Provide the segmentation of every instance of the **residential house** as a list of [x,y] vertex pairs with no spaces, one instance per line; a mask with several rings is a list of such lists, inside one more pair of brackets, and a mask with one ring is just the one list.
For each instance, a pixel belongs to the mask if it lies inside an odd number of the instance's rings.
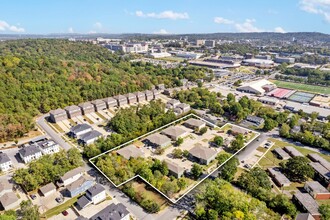
[[316,181],[309,181],[305,183],[304,188],[314,199],[321,200],[325,200],[330,199],[330,192],[318,182]]
[[138,101],[139,103],[145,101],[146,101],[146,94],[142,92],[135,92],[134,95],[135,95],[137,99],[137,103]]
[[116,151],[117,154],[122,156],[123,157],[128,160],[131,158],[144,157],[144,151],[140,148],[136,147],[136,146],[132,144],[130,145],[129,145]]
[[156,89],[160,90],[164,90],[165,89],[165,85],[163,84],[158,84],[157,86],[156,84]]
[[0,198],[0,204],[4,211],[5,210],[10,210],[18,208],[20,204],[20,200],[14,192],[6,192],[8,193],[4,193]]
[[181,109],[183,113],[186,113],[190,111],[190,109],[191,109],[189,104],[183,103],[179,103],[181,104],[177,105],[177,107],[175,107]]
[[50,154],[57,153],[60,151],[60,148],[58,144],[52,140],[47,140],[45,141],[39,142],[38,145],[40,149],[44,155]]
[[68,185],[66,187],[67,196],[72,197],[74,197],[84,192],[88,189],[94,185],[94,181],[90,178],[86,176],[81,176],[80,178]]
[[218,153],[217,151],[206,146],[202,146],[202,145],[198,143],[193,148],[189,150],[190,158],[197,161],[201,164],[205,164],[207,165],[216,158],[216,157]]
[[185,126],[192,129],[197,129],[199,130],[207,125],[206,124],[204,121],[198,119],[192,118],[191,118],[186,121],[184,123]]
[[144,142],[148,145],[154,147],[158,147],[162,148],[167,146],[171,144],[171,139],[164,135],[157,133],[156,133],[147,137]]
[[81,108],[75,105],[73,105],[65,107],[65,110],[67,114],[68,118],[72,119],[73,118],[79,116],[83,115],[82,114]]
[[291,182],[284,174],[280,172],[279,168],[268,168],[267,170],[272,178],[275,184],[280,187],[286,186],[290,186]]
[[166,104],[166,108],[169,109],[175,109],[181,102],[179,100],[175,99],[173,99],[169,100]]
[[78,167],[65,173],[60,179],[58,183],[58,186],[64,186],[64,187],[72,183],[77,180],[81,177],[83,176],[84,171],[82,167]]
[[77,138],[93,130],[91,126],[88,124],[79,124],[70,128],[70,133],[69,131],[68,135],[74,138]]
[[117,105],[120,107],[124,105],[127,105],[128,103],[127,97],[126,97],[122,95],[118,95],[113,97],[116,101],[117,99]]
[[51,122],[52,122],[56,123],[60,121],[65,120],[68,118],[67,115],[66,111],[62,109],[55,109],[57,110],[52,110],[49,112],[50,114],[49,118]]
[[118,104],[117,100],[111,97],[109,97],[102,100],[106,103],[107,108],[116,107],[118,106]]
[[49,196],[56,192],[56,185],[55,187],[54,183],[51,182],[51,183],[45,185],[40,188],[39,189],[40,193],[45,197]]
[[280,147],[278,148],[273,149],[273,153],[275,153],[279,159],[286,160],[291,158],[290,155],[281,148]]
[[99,131],[93,130],[91,131],[90,131],[84,134],[78,139],[78,143],[84,145],[88,145],[95,142],[95,141],[101,137],[102,137],[102,135]]
[[292,198],[293,202],[300,206],[303,210],[311,214],[316,220],[320,220],[321,216],[321,215],[318,210],[319,208],[319,206],[317,202],[307,193],[302,193],[298,191],[298,192],[295,193]]
[[179,138],[183,138],[188,135],[188,132],[185,130],[177,126],[172,126],[167,128],[162,131],[161,130],[161,134],[165,135],[172,139],[174,141],[178,140]]
[[239,134],[246,135],[248,134],[248,130],[245,129],[237,126],[232,126],[231,130],[230,128],[230,133],[235,136]]
[[153,95],[153,99],[155,99],[155,100],[160,98],[160,94],[161,94],[160,90],[154,89],[152,91]]
[[180,108],[176,108],[173,110],[176,116],[180,115],[184,113],[182,109]]
[[12,162],[6,153],[0,152],[0,171],[6,172],[7,171],[11,169],[12,169],[12,166],[13,168]]
[[0,197],[6,193],[11,192],[13,187],[12,184],[11,185],[7,179],[3,179],[1,180],[0,181]]
[[21,158],[24,162],[24,163],[28,163],[32,161],[33,160],[39,159],[42,155],[42,152],[37,145],[31,145],[24,147],[18,150],[19,154]]
[[126,207],[121,203],[115,204],[116,203],[112,203],[112,204],[108,206],[90,218],[90,220],[110,220],[108,219],[115,220],[130,220],[130,216],[128,211]]
[[129,93],[125,95],[127,99],[128,103],[128,104],[133,105],[131,104],[136,104],[138,102],[137,97],[136,95],[132,93]]
[[292,157],[297,157],[299,156],[304,157],[304,155],[295,148],[291,146],[285,146],[283,149]]
[[154,99],[154,95],[152,91],[148,90],[145,91],[145,96],[147,101],[150,101]]
[[103,186],[99,184],[95,184],[95,185],[86,190],[86,196],[93,204],[97,204],[105,200],[107,195],[106,196],[106,191],[104,187]]
[[169,174],[177,178],[181,178],[183,175],[185,171],[185,169],[178,164],[170,160],[165,160],[165,162],[167,165],[169,172]]
[[86,207],[91,204],[91,201],[85,196],[87,195],[84,195],[82,196],[78,199],[76,203],[76,207],[80,210],[84,209]]
[[95,112],[97,112],[103,110],[105,110],[107,107],[105,102],[99,99],[93,101],[90,103],[94,106]]
[[83,114],[84,115],[94,112],[95,112],[95,110],[94,105],[89,102],[84,102],[86,103],[82,103],[78,105],[80,107]]
[[246,120],[255,124],[258,126],[260,126],[265,123],[264,122],[265,120],[263,118],[256,116],[247,116]]

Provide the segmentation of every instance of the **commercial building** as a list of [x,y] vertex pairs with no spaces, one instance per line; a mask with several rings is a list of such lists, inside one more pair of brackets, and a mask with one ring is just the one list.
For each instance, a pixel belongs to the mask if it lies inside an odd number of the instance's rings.
[[275,98],[263,97],[261,97],[257,100],[260,102],[264,104],[271,105],[273,106],[278,104],[279,102],[279,100]]
[[278,148],[273,149],[273,153],[275,153],[279,159],[284,160],[290,159],[291,158],[289,154],[282,149],[283,148],[278,147]]
[[84,102],[86,103],[82,103],[78,105],[80,107],[83,114],[84,115],[85,115],[89,113],[95,112],[95,108],[94,105],[89,102]]
[[317,95],[308,103],[311,105],[319,107],[326,108],[330,109],[330,96],[326,95]]
[[172,139],[174,141],[178,140],[179,138],[183,138],[188,135],[188,132],[185,130],[177,126],[172,126],[167,128],[162,131],[161,130],[161,134],[165,135]]
[[196,39],[198,40],[195,40],[195,45],[201,47],[199,46],[203,46],[205,44],[205,40],[200,39]]
[[181,178],[183,175],[185,171],[185,169],[176,163],[172,161],[168,160],[165,160],[165,162],[167,165],[170,175],[171,175],[177,178]]
[[206,146],[202,146],[202,145],[198,143],[193,148],[189,150],[190,158],[197,161],[201,164],[205,164],[207,165],[212,161],[214,160],[217,155],[217,151]]
[[79,167],[69,171],[63,175],[60,179],[58,183],[59,186],[66,186],[70,184],[79,179],[83,175],[84,171],[82,167]]
[[95,141],[101,137],[102,137],[102,135],[99,131],[93,130],[91,131],[90,131],[80,136],[79,140],[78,138],[78,143],[84,145],[88,145],[95,142]]
[[275,57],[275,62],[278,63],[283,64],[281,63],[293,64],[295,62],[295,58],[287,57]]
[[305,211],[309,212],[315,219],[319,220],[321,216],[321,215],[318,210],[319,206],[317,202],[307,193],[304,193],[298,192],[293,195],[292,200],[297,204]]
[[263,125],[265,120],[263,118],[256,116],[247,116],[246,120],[255,124],[258,126],[262,125],[262,123]]
[[181,57],[185,59],[198,59],[204,54],[199,53],[189,52],[185,52],[181,51],[183,52],[177,52],[176,55],[177,57]]
[[299,156],[304,157],[304,155],[295,148],[291,146],[285,146],[283,149],[292,157],[297,157]]
[[108,97],[102,100],[106,103],[107,108],[116,107],[118,106],[117,100],[111,97]]
[[49,196],[50,195],[51,195],[56,192],[56,185],[55,187],[54,183],[51,182],[51,183],[45,185],[39,189],[40,193],[45,197]]
[[38,146],[34,145],[30,145],[22,148],[18,151],[21,158],[24,162],[24,163],[28,163],[34,160],[38,159],[42,156],[42,152],[39,148]]
[[13,165],[12,167],[12,162],[6,153],[0,152],[0,171],[5,172],[11,169],[12,169]]
[[105,110],[107,107],[105,102],[99,99],[97,100],[95,100],[90,103],[93,105],[94,105],[95,112],[102,111],[100,110]]
[[272,178],[275,184],[280,187],[286,186],[290,186],[291,182],[290,181],[285,175],[280,172],[279,168],[268,168],[267,170]]
[[0,197],[0,204],[3,209],[7,211],[8,210],[13,210],[19,207],[20,203],[20,200],[14,192],[8,192],[6,193]]
[[72,119],[73,118],[79,116],[83,115],[82,114],[81,108],[75,105],[73,105],[65,107],[65,110],[67,114],[68,118]]
[[289,110],[295,113],[299,112],[299,110],[301,110],[306,113],[308,114],[312,114],[314,112],[320,113],[319,114],[318,118],[321,120],[326,119],[330,114],[330,109],[315,107],[316,106],[307,105],[299,103],[287,101],[287,105],[284,106],[284,108]]
[[66,189],[67,196],[72,197],[74,197],[84,192],[88,189],[94,185],[94,181],[86,176],[83,176],[81,177],[67,186]]
[[191,118],[186,121],[184,123],[185,126],[192,129],[197,129],[199,130],[207,125],[206,124],[204,121],[198,119],[192,118]]
[[248,134],[248,130],[245,129],[241,127],[237,126],[232,126],[229,131],[230,133],[231,134],[235,136],[239,134],[245,135]]
[[60,151],[60,147],[57,143],[52,140],[46,140],[38,143],[37,144],[42,152],[42,154],[46,155],[49,154],[58,153]]
[[70,128],[69,136],[74,137],[72,138],[77,138],[93,130],[91,126],[87,124],[79,124]]
[[116,101],[117,99],[117,105],[120,107],[124,105],[127,105],[128,103],[127,97],[122,95],[118,95],[113,97]]
[[112,204],[108,206],[104,209],[90,218],[90,220],[110,220],[108,219],[115,220],[130,220],[130,216],[128,211],[126,207],[121,203],[116,204],[112,203]]
[[265,93],[270,91],[267,91],[267,87],[268,89],[270,84],[273,87],[271,88],[275,88],[275,85],[271,82],[267,80],[263,79],[262,80],[254,81],[246,83],[241,86],[237,88],[238,91],[250,93],[263,95]]
[[150,146],[155,147],[160,147],[162,148],[167,146],[171,144],[171,139],[164,135],[157,133],[149,136],[145,139],[145,143]]
[[205,40],[204,45],[207,47],[215,47],[215,40]]
[[172,55],[170,53],[166,52],[158,52],[156,53],[152,53],[148,54],[148,57],[155,58],[160,58],[171,57]]
[[255,59],[267,60],[271,60],[272,56],[271,58],[271,55],[270,55],[264,54],[266,55],[257,55],[256,54]]
[[60,121],[65,120],[68,118],[66,111],[62,109],[55,109],[57,110],[52,110],[49,112],[50,114],[49,118],[51,122],[52,122],[56,123]]
[[309,181],[305,183],[304,188],[314,199],[321,200],[325,200],[330,199],[330,192],[318,182],[316,181]]
[[116,151],[118,155],[120,155],[126,159],[129,160],[131,158],[144,157],[144,151],[140,148],[136,147],[136,146],[132,144],[130,145],[129,145]]
[[254,66],[260,68],[270,68],[274,67],[274,61],[270,60],[258,59],[247,59],[242,61],[242,65],[250,66]]

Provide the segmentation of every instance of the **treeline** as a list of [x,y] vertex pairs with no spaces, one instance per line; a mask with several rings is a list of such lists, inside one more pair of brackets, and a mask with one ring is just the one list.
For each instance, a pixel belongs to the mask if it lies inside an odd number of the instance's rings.
[[0,42],[0,141],[10,140],[20,137],[34,127],[33,118],[41,113],[45,113],[52,109],[60,108],[82,102],[135,91],[149,89],[154,85],[163,83],[169,87],[176,86],[178,79],[187,78],[193,81],[205,77],[206,69],[189,66],[180,66],[174,69],[166,69],[148,64],[136,63],[129,62],[130,56],[120,56],[116,54],[111,54],[107,49],[100,46],[86,43],[49,39],[39,39],[37,40],[21,40]]
[[326,64],[330,62],[330,58],[328,57],[321,56],[317,55],[304,55],[306,56],[302,56],[298,58],[296,58],[296,62],[305,63],[316,65],[321,65]]
[[122,109],[113,117],[107,126],[114,131],[108,138],[104,139],[100,139],[93,145],[86,146],[84,149],[84,155],[89,158],[90,158],[115,147],[126,142],[142,135],[153,130],[171,122],[175,120],[176,117],[173,111],[167,111],[165,114],[165,104],[158,100],[156,101],[151,101],[149,104],[141,106]]
[[51,182],[55,182],[56,181],[67,172],[82,165],[82,159],[80,153],[76,148],[72,148],[66,152],[64,151],[50,155],[46,155],[37,160],[30,163],[26,169],[20,169],[16,170],[13,176],[13,180],[18,184],[25,188],[28,191],[32,191],[38,189],[38,188]]
[[291,77],[293,76],[306,77],[307,78],[306,82],[310,84],[321,85],[326,86],[330,86],[330,72],[328,71],[323,71],[316,69],[317,70],[311,69],[307,69],[301,68],[303,69],[291,68],[287,68],[282,72],[285,76],[286,74],[291,80],[299,82],[301,79],[295,77]]

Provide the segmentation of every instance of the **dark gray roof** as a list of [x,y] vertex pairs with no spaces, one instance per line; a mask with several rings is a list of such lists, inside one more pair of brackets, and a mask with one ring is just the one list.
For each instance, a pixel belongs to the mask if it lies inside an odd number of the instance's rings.
[[56,185],[55,187],[54,183],[51,182],[51,183],[45,185],[39,189],[43,194],[45,194],[53,190],[56,190]]
[[121,203],[115,204],[113,203],[107,207],[96,214],[89,219],[92,220],[120,220],[124,217],[129,214],[129,213],[126,207]]
[[90,131],[85,134],[81,136],[80,140],[81,140],[85,142],[87,142],[89,140],[102,136],[102,135],[99,131],[93,130],[91,131]]
[[79,207],[82,208],[86,207],[90,202],[91,204],[91,202],[85,195],[81,197],[76,201],[78,202],[76,202]]
[[312,161],[317,162],[318,162],[323,166],[329,170],[330,170],[330,162],[329,162],[318,154],[314,153],[310,154],[308,154],[308,156]]
[[91,125],[85,124],[79,124],[73,127],[71,127],[70,131],[73,133],[77,133],[82,131],[87,130],[93,127],[89,126]]
[[268,171],[273,177],[274,178],[280,183],[278,184],[285,185],[289,184],[291,183],[289,179],[282,173],[276,168],[268,168]]
[[321,175],[327,180],[329,180],[330,178],[330,171],[323,166],[318,162],[312,162],[308,164],[317,172]]
[[89,102],[84,102],[86,103],[81,103],[78,105],[80,108],[85,109],[94,108],[94,106]]
[[66,115],[66,111],[62,109],[55,109],[57,110],[52,110],[51,109],[50,114],[55,115]]
[[73,105],[65,107],[65,110],[68,112],[72,112],[81,111],[81,109],[76,105]]
[[83,216],[79,216],[74,220],[87,220],[89,219]]
[[31,145],[20,149],[19,152],[23,157],[28,157],[26,156],[34,155],[42,151],[35,145]]
[[102,192],[106,190],[105,189],[102,185],[98,184],[95,185],[89,188],[86,192],[90,194],[92,198],[93,197],[96,195],[97,195]]
[[315,220],[315,219],[311,214],[307,213],[299,213],[295,219],[296,220]]
[[294,157],[303,156],[301,157],[305,156],[295,148],[292,146],[288,146],[284,147],[284,149],[288,154],[289,152],[290,156]]
[[300,203],[309,213],[313,215],[317,215],[319,214],[318,210],[319,206],[317,202],[307,193],[302,193],[298,191],[298,192],[294,194],[294,196]]
[[318,193],[329,193],[329,191],[318,182],[316,181],[309,181],[305,183],[305,187],[307,187],[313,191],[313,192]]
[[256,116],[247,116],[247,120],[252,122],[259,123],[263,123],[264,121],[264,119],[260,117]]
[[2,164],[10,161],[10,159],[7,154],[6,154],[2,152],[0,152],[0,164]]
[[290,157],[290,155],[281,148],[279,147],[277,148],[276,148],[272,151],[274,152],[280,156],[281,157],[283,158],[281,159],[289,159]]

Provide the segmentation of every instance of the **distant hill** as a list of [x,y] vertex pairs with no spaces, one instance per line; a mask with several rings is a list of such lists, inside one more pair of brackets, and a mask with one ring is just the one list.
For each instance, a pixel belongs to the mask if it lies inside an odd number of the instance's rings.
[[267,41],[271,40],[280,41],[289,41],[293,39],[301,40],[311,42],[319,41],[322,42],[330,42],[330,35],[316,32],[301,32],[283,33],[265,32],[260,33],[216,33],[194,34],[163,35],[147,34],[136,33],[126,34],[108,34],[104,33],[96,34],[60,34],[38,35],[0,35],[0,39],[13,39],[36,38],[72,38],[70,37],[79,38],[90,38],[90,39],[98,37],[110,38],[129,39],[139,39],[143,40],[152,38],[167,39],[176,39],[182,37],[187,37],[191,40],[196,39],[216,39],[233,40],[246,39]]

